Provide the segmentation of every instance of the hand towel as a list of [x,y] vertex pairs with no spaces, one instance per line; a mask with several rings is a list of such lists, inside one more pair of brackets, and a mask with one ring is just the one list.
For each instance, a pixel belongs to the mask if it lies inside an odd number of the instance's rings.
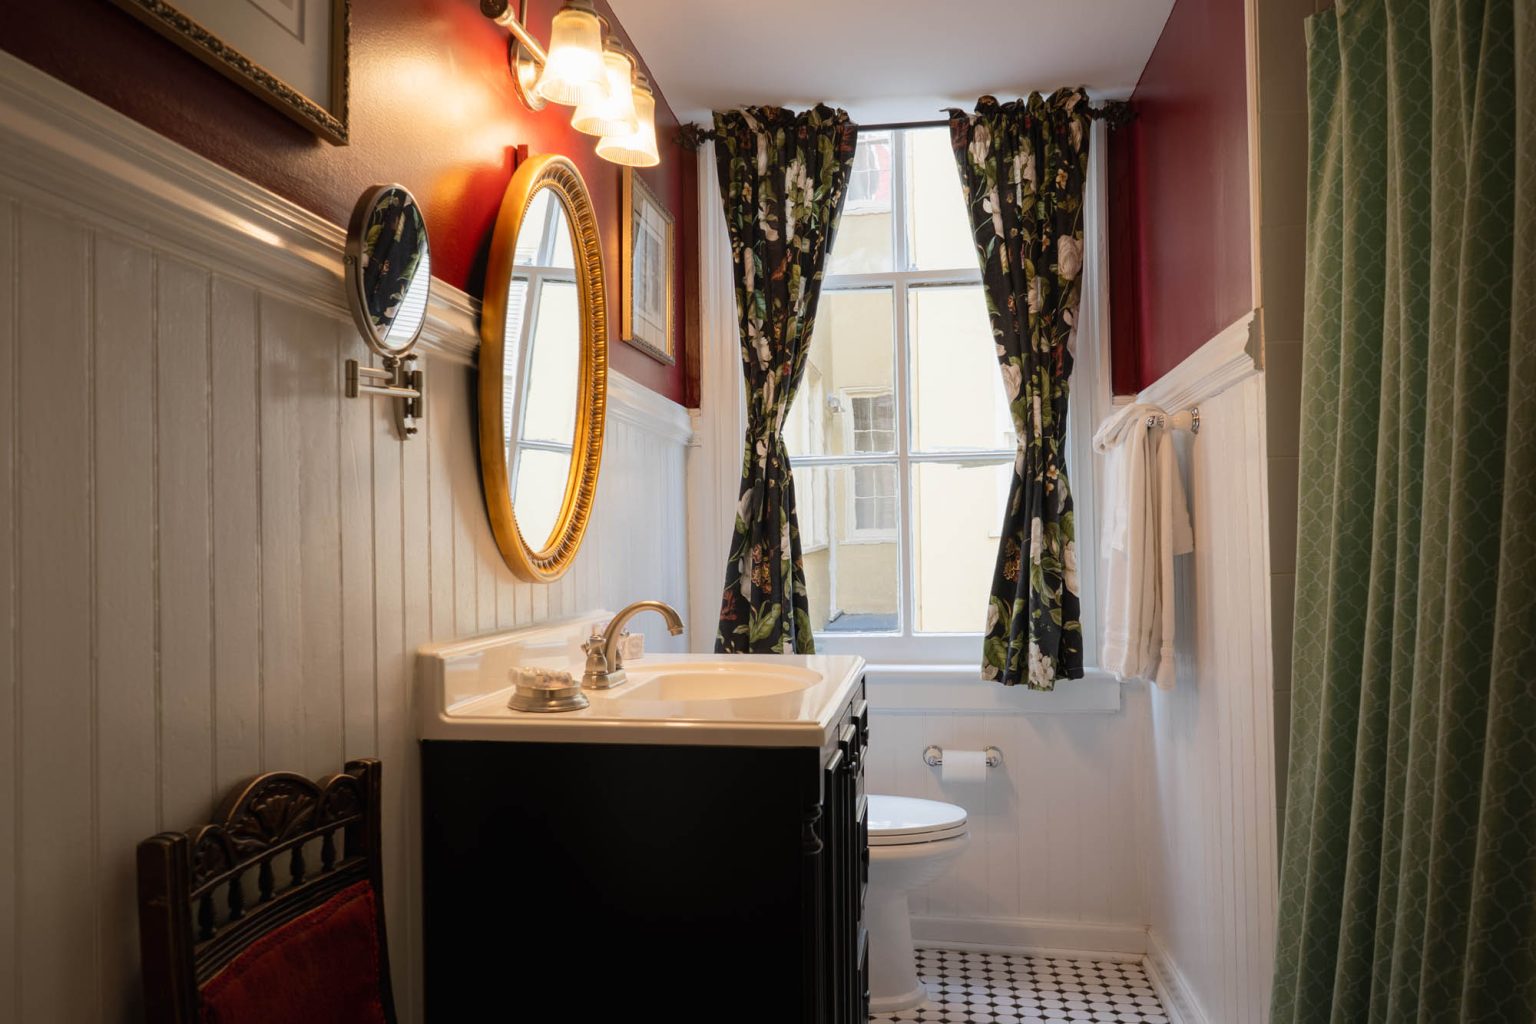
[[1157,417],[1160,424],[1166,424],[1165,411],[1153,405],[1135,404],[1123,407],[1101,425],[1094,438],[1095,450],[1110,457],[1105,493],[1105,620],[1102,627],[1101,667],[1122,679],[1147,678],[1170,690],[1176,677],[1173,557],[1193,550],[1193,538],[1186,500],[1167,425],[1147,426],[1148,417]]

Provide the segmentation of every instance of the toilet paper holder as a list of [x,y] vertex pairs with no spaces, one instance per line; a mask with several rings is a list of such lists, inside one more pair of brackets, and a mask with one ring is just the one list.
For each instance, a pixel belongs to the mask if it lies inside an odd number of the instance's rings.
[[[940,767],[943,763],[943,749],[937,745],[928,745],[923,752],[923,761],[931,767]],[[1000,749],[994,746],[986,746],[984,750],[986,767],[991,768],[997,767],[1002,761],[1002,755]]]

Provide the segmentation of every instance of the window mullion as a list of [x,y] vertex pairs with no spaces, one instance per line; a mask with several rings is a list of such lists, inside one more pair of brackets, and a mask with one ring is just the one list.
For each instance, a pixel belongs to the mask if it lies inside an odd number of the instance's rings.
[[893,268],[896,272],[893,284],[895,335],[893,339],[896,371],[898,536],[898,593],[900,604],[900,634],[910,638],[916,631],[914,524],[910,465],[912,413],[907,287],[911,264],[908,250],[906,162],[905,158],[906,136],[904,132],[894,132],[892,150]]

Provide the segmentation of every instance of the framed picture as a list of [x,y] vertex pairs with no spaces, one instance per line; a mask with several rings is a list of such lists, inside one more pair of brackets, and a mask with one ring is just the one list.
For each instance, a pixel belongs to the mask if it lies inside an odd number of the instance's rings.
[[675,233],[674,217],[631,168],[622,171],[621,290],[621,331],[623,340],[664,363],[673,364],[677,360],[674,349]]
[[338,146],[348,142],[348,68],[350,0],[112,0],[116,4],[322,138]]

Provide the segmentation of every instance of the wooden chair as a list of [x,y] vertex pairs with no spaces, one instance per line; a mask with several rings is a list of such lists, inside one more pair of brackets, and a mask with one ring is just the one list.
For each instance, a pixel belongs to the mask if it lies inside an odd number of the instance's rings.
[[143,975],[148,1019],[155,1024],[315,1021],[395,1024],[382,896],[379,760],[348,761],[345,772],[316,782],[295,773],[271,772],[253,778],[230,793],[211,822],[183,833],[161,833],[138,846],[139,917]]

